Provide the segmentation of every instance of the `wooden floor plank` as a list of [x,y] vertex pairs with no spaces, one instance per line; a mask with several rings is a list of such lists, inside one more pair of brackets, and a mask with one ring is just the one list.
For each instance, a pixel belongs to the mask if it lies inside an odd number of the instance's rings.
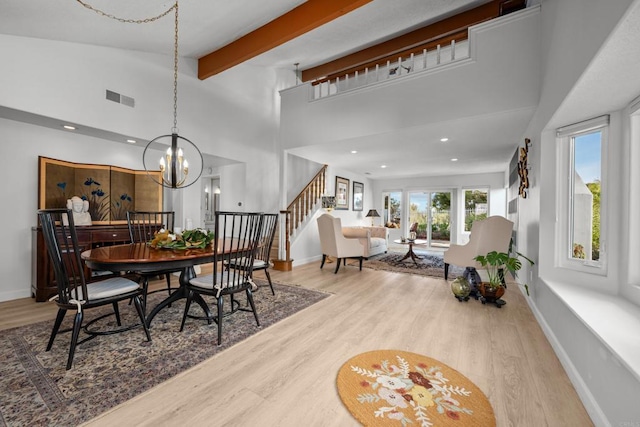
[[[517,286],[510,286],[504,297],[509,303],[500,309],[476,301],[458,302],[452,295],[448,283],[443,280],[347,266],[334,275],[334,267],[319,269],[319,263],[311,263],[288,272],[272,271],[273,280],[332,293],[330,297],[264,330],[189,370],[90,421],[88,426],[158,426],[167,425],[248,426],[262,425],[295,426],[354,426],[359,425],[342,404],[337,393],[335,381],[338,370],[346,360],[361,352],[385,348],[416,352],[440,360],[474,381],[488,397],[494,408],[498,426],[592,426],[583,406]],[[31,299],[0,303],[0,329],[54,318],[56,309],[52,303],[36,303]],[[164,286],[164,282],[158,281],[152,286]]]

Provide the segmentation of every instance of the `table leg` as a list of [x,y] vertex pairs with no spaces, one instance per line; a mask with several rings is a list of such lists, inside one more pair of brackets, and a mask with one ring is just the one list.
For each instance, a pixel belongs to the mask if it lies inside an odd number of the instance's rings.
[[[172,303],[180,299],[187,299],[187,290],[186,286],[192,278],[196,276],[193,266],[185,268],[181,273],[179,279],[180,287],[168,297],[162,301],[151,311],[147,317],[147,321],[148,327],[151,327],[151,322],[158,312]],[[207,317],[211,318],[211,311],[201,295],[197,294],[193,297],[195,302],[202,307]]]
[[405,255],[400,261],[404,261],[405,259],[410,258],[417,266],[418,264],[416,260],[424,258],[414,253],[413,249],[413,245],[414,244],[410,243],[408,244],[409,248],[408,251]]

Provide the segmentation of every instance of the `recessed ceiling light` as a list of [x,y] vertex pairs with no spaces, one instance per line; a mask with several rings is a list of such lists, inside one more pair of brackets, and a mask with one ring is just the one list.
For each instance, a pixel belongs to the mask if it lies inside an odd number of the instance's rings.
[[76,130],[76,127],[69,125],[63,125],[63,129],[64,128],[68,130]]
[[138,141],[131,139],[127,139],[127,142],[133,144],[134,144]]
[[439,140],[442,142],[446,142],[450,139],[446,137],[442,138]]
[[381,168],[385,168],[388,166],[386,165],[381,165]]
[[353,154],[356,154],[357,152],[357,150],[351,150],[352,155]]
[[458,158],[452,158],[451,161],[454,162],[458,161]]

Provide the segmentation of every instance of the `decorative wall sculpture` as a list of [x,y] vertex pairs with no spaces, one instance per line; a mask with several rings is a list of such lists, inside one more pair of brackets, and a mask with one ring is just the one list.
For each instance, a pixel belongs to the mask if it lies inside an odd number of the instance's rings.
[[518,163],[518,173],[520,180],[519,191],[519,195],[523,198],[527,198],[527,191],[529,187],[528,170],[528,150],[531,143],[529,138],[525,138],[525,142],[524,147],[520,147],[520,157]]

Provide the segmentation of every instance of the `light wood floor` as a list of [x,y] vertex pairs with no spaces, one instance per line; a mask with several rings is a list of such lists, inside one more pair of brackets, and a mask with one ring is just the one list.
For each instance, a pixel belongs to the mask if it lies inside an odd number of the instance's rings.
[[[536,426],[581,427],[593,425],[568,378],[517,287],[510,286],[504,298],[509,303],[501,309],[472,300],[461,303],[454,298],[445,280],[364,269],[360,272],[355,266],[342,267],[337,275],[333,275],[334,263],[319,269],[319,263],[312,263],[287,272],[272,271],[272,278],[282,283],[296,284],[330,293],[330,297],[293,316],[266,329],[195,367],[94,419],[87,425],[94,426],[350,426],[358,425],[340,401],[335,384],[336,373],[344,362],[358,353],[376,349],[395,349],[420,353],[439,360],[456,369],[476,383],[488,397],[495,411],[498,426]],[[49,303],[38,303],[27,299],[0,304],[0,329],[55,317],[55,307]]]

